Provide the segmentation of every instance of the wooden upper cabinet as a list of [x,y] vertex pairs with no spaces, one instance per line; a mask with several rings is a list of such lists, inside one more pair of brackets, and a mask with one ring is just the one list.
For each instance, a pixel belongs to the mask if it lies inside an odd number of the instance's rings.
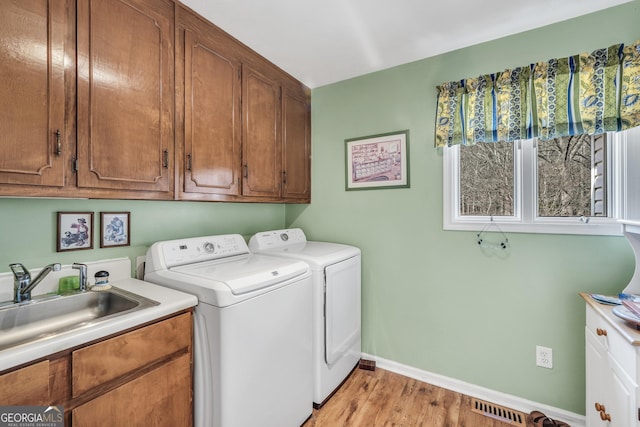
[[243,85],[242,98],[243,120],[243,195],[248,196],[280,197],[282,175],[281,160],[281,130],[280,85],[277,80],[244,64],[243,69]]
[[292,90],[284,87],[282,99],[283,155],[283,186],[282,197],[286,199],[298,199],[302,202],[310,202],[311,181],[310,174],[311,147],[310,140],[310,101],[303,90]]
[[178,81],[178,93],[176,103],[178,111],[178,117],[182,116],[185,125],[177,130],[177,144],[182,146],[182,155],[178,158],[183,182],[179,191],[180,198],[198,198],[194,194],[202,193],[207,194],[240,195],[241,147],[241,68],[240,61],[234,57],[232,50],[225,43],[220,31],[196,17],[181,10],[179,17],[178,32],[179,44],[176,61],[176,74]]
[[80,188],[166,192],[166,198],[172,198],[173,181],[173,133],[174,3],[168,0],[77,0],[77,97],[78,159],[77,184]]
[[0,171],[0,183],[60,187],[64,185],[64,156],[67,149],[64,121],[65,100],[64,87],[64,48],[66,21],[65,0],[27,0],[21,1],[5,1],[0,8],[0,131],[1,138]]
[[0,195],[143,199],[171,199],[309,203],[310,199],[310,114],[308,88],[207,20],[173,0],[7,0],[0,6]]

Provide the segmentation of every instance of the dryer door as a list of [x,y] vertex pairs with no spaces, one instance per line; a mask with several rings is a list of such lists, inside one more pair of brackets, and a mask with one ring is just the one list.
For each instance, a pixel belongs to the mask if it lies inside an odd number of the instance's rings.
[[342,357],[342,356],[360,336],[361,324],[361,256],[356,256],[325,267],[325,319],[325,360],[327,364],[331,365]]

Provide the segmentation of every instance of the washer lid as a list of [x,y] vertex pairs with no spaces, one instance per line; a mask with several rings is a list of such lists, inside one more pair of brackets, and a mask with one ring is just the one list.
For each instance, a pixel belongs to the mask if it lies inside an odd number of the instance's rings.
[[259,252],[260,254],[273,255],[302,260],[309,264],[313,270],[324,268],[324,266],[336,263],[352,257],[360,256],[361,252],[359,248],[343,244],[324,242],[309,241],[305,243],[299,243],[266,250]]
[[308,265],[304,262],[258,255],[246,255],[218,260],[199,263],[176,267],[170,270],[189,276],[221,283],[227,287],[235,295],[239,295],[260,289],[264,289],[305,274],[309,271]]

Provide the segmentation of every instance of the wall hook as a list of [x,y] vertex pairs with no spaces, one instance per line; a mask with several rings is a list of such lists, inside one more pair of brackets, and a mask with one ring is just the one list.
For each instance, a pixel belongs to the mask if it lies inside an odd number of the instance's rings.
[[[486,248],[499,249],[505,250],[509,247],[509,242],[507,237],[505,233],[501,230],[497,223],[494,221],[493,216],[490,216],[490,221],[477,235],[477,244],[482,247]],[[491,228],[495,228],[502,236],[502,240],[496,243],[492,242],[486,240],[487,232],[489,232]]]

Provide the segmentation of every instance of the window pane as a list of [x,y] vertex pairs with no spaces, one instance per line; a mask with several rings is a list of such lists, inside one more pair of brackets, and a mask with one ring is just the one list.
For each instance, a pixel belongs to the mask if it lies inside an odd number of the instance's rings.
[[460,168],[460,215],[489,216],[514,216],[514,143],[499,142],[497,143],[479,143],[472,146],[460,146],[459,164]]
[[[537,149],[538,185],[538,215],[542,217],[571,217],[603,215],[604,191],[604,136],[600,135],[594,138],[587,135],[578,135],[558,138],[547,141],[538,141]],[[599,167],[601,172],[600,187],[598,193],[600,201],[593,198],[596,193],[592,189],[593,174],[592,170],[597,171]],[[592,157],[592,143],[594,143],[595,152],[600,161]],[[599,145],[602,150],[596,150]]]

